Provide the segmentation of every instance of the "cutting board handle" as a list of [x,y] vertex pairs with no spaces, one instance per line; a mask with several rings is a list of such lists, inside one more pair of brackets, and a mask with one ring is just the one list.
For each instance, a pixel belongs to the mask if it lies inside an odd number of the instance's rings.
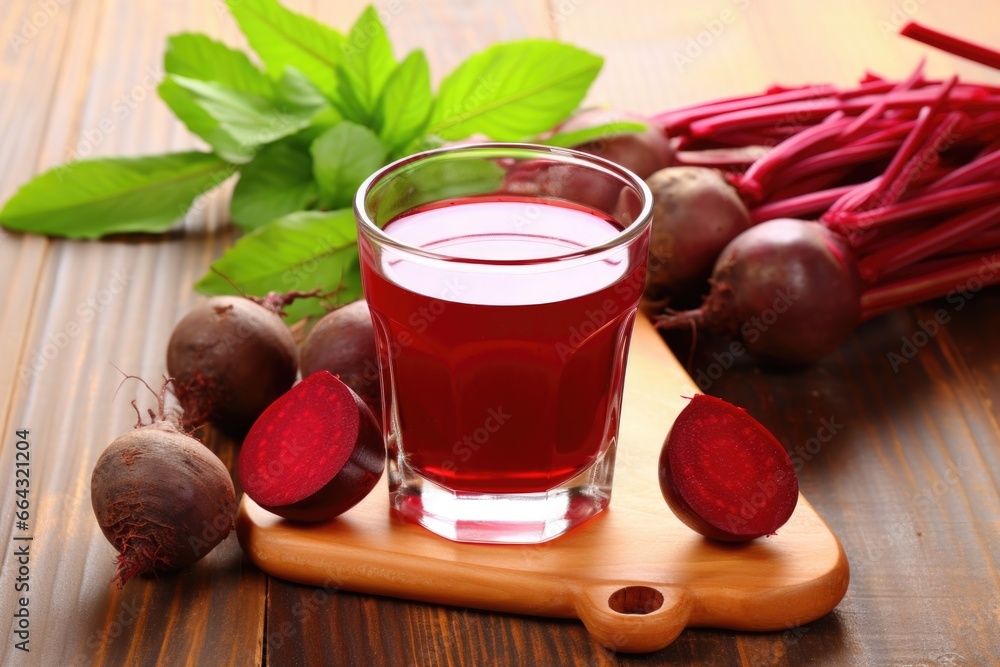
[[619,584],[607,584],[579,589],[576,598],[576,610],[578,616],[592,636],[604,646],[615,651],[631,653],[648,652],[658,650],[670,644],[685,628],[691,616],[693,604],[691,595],[679,586],[654,585],[638,582],[624,582]]

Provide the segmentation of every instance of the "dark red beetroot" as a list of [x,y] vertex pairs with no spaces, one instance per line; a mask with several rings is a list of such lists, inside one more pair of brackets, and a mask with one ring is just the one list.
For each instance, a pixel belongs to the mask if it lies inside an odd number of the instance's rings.
[[243,435],[266,407],[291,387],[297,376],[297,349],[293,336],[280,317],[281,310],[294,296],[272,294],[263,299],[223,296],[212,297],[194,307],[175,327],[167,348],[167,370],[174,379],[175,392],[184,410],[185,425],[195,427],[211,422],[235,435]]
[[307,377],[320,370],[325,370],[336,376],[361,397],[378,418],[382,416],[382,400],[375,337],[369,308],[364,300],[359,300],[328,313],[315,324],[303,344],[300,356],[300,367],[303,377]]
[[736,192],[717,170],[700,167],[671,167],[656,172],[645,180],[653,195],[654,206],[644,299],[653,304],[663,304],[675,297],[698,297],[705,293],[708,279],[719,254],[726,245],[752,224],[748,210]]
[[301,521],[321,521],[337,516],[361,501],[376,486],[385,465],[385,450],[379,427],[374,416],[363,400],[342,382],[326,371],[319,371],[305,379],[272,404],[254,424],[243,443],[238,464],[239,479],[247,495],[263,508],[285,518]]
[[162,412],[151,424],[142,425],[112,442],[98,460],[92,475],[91,492],[93,509],[103,533],[119,553],[117,575],[114,580],[120,588],[133,576],[184,567],[202,558],[227,536],[232,528],[236,504],[235,492],[229,472],[218,457],[198,441],[179,431],[175,422],[164,417]]
[[675,163],[674,154],[671,144],[660,124],[655,121],[634,114],[612,109],[592,109],[581,112],[567,120],[559,128],[559,133],[566,133],[630,121],[645,123],[648,128],[642,132],[628,132],[618,133],[579,145],[574,148],[612,161],[628,169],[643,179],[662,169]]
[[681,521],[705,537],[722,541],[744,541],[775,533],[792,515],[798,500],[798,482],[793,465],[784,449],[771,433],[742,409],[712,396],[695,395],[677,417],[664,443],[659,462],[659,480],[662,493],[671,509]]
[[818,359],[834,351],[847,337],[860,318],[863,285],[853,253],[844,239],[819,223],[788,219],[779,219],[759,224],[743,232],[722,251],[714,269],[711,292],[699,309],[662,317],[657,324],[662,328],[680,328],[695,325],[739,339],[751,353],[769,360],[787,363],[803,363]]

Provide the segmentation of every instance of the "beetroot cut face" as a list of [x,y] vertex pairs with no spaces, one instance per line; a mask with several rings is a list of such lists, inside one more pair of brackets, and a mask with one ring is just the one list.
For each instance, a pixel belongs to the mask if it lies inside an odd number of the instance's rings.
[[785,450],[769,431],[742,409],[717,398],[705,395],[695,395],[677,417],[664,443],[659,462],[659,479],[662,493],[671,509],[683,523],[708,538],[729,542],[750,540],[761,536],[774,534],[792,515],[798,500],[798,483],[794,468]]
[[250,430],[241,449],[238,467],[239,478],[246,494],[263,508],[282,517],[299,521],[323,521],[341,514],[362,500],[377,484],[385,465],[385,449],[381,433],[374,416],[363,400],[342,382],[325,370],[312,374],[288,391],[263,412]]

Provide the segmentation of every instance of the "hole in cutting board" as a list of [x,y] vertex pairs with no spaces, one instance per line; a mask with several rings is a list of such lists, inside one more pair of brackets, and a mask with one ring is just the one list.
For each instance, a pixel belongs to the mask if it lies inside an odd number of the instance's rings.
[[627,586],[617,590],[608,598],[608,605],[614,611],[622,614],[637,615],[643,615],[651,613],[661,608],[664,601],[663,595],[656,589],[645,586]]

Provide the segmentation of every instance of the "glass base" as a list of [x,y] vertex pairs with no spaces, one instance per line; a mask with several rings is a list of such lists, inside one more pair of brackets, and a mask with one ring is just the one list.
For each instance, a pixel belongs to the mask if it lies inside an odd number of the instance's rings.
[[391,482],[390,503],[394,510],[404,517],[445,538],[461,542],[511,544],[536,544],[551,540],[582,524],[603,510],[610,501],[616,443],[612,441],[604,453],[590,467],[566,482],[545,492],[494,494],[457,491],[446,488],[419,475],[402,460],[390,461]]

